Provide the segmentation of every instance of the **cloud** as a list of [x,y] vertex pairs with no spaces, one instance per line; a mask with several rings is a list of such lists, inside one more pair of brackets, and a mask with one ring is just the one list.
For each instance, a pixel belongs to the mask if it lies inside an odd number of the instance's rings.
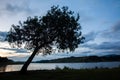
[[30,13],[31,11],[29,7],[27,6],[18,5],[16,4],[17,5],[11,4],[7,4],[5,9],[7,9],[5,10],[12,13],[16,13],[23,12]]
[[30,53],[28,50],[24,49],[11,48],[4,48],[0,47],[0,49],[6,50],[13,51],[16,53]]
[[115,32],[116,32],[120,31],[120,21],[118,22],[112,27],[112,31]]
[[22,13],[31,14],[32,13],[32,9],[31,9],[29,4],[29,0],[10,0],[12,1],[7,0],[3,0],[2,2],[1,0],[0,7],[0,15],[9,15],[14,14],[14,15]]
[[[97,32],[97,35],[95,32],[91,32],[85,35],[86,40],[84,44],[83,43],[82,47],[91,49],[94,51],[92,51],[88,54],[95,53],[96,55],[111,54],[119,54],[120,56],[120,44],[119,46],[120,42],[120,21],[114,24],[114,25],[107,29],[99,32]],[[91,42],[93,43],[88,43]]]
[[9,31],[10,28],[12,24],[18,24],[19,21],[22,21],[27,20],[25,19],[29,16],[33,16],[35,12],[34,13],[34,9],[30,6],[30,0],[0,0],[0,30],[3,31]]
[[120,50],[120,44],[119,46],[120,42],[120,41],[116,42],[104,42],[101,44],[97,46],[96,45],[96,49],[107,49],[116,50]]
[[120,41],[116,42],[104,42],[100,44],[88,44],[84,45],[84,47],[88,47],[92,49],[98,49],[109,50],[107,49],[114,50],[120,50],[120,44],[119,46]]
[[109,29],[102,32],[101,35],[102,37],[107,38],[114,41],[114,40],[118,40],[119,42],[120,38],[120,21],[115,24]]
[[112,54],[116,54],[120,55],[120,44],[119,46],[120,42],[120,41],[114,42],[110,41],[112,42],[103,42],[100,44],[94,44],[96,43],[92,44],[85,44],[81,47],[83,47],[87,48],[92,49],[91,53],[88,54],[102,55]]
[[97,33],[93,32],[91,32],[89,33],[83,36],[85,36],[85,43],[90,41],[94,41],[95,37],[96,39]]

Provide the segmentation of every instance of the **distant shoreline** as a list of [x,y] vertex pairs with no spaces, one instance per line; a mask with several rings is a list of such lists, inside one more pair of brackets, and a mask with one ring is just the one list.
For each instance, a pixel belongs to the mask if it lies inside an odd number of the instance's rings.
[[101,57],[96,56],[92,56],[78,57],[72,57],[74,56],[70,57],[62,58],[47,60],[35,61],[32,63],[81,63],[94,62],[111,62],[120,61],[120,55],[109,55],[105,56],[101,56]]
[[[114,62],[118,61],[119,63],[120,59],[120,55],[105,55],[107,56],[102,56],[100,57],[96,56],[92,56],[78,57],[72,57],[74,56],[70,57],[62,58],[55,59],[47,60],[33,61],[32,63],[87,63],[91,62],[89,63],[96,62]],[[0,65],[7,65],[12,64],[10,65],[15,64],[22,64],[26,63],[22,61],[17,61],[17,62],[10,60],[9,59],[0,57],[1,61],[0,59]]]

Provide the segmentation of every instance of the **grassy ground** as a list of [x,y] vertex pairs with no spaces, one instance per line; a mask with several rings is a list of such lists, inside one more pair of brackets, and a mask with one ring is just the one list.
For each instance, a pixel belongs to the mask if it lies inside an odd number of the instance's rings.
[[0,73],[0,80],[120,80],[120,68],[115,68],[117,69],[97,69],[85,70],[87,69],[83,70],[74,70],[70,69],[58,70],[60,69],[54,70],[46,70],[32,71],[28,71],[27,74],[19,74],[19,72],[12,72]]

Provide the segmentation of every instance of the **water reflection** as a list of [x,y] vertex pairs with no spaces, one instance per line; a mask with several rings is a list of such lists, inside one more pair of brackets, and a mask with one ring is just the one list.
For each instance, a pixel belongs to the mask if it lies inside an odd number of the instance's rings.
[[20,70],[22,67],[22,65],[20,64],[16,65],[7,65],[5,72],[16,71],[20,71]]
[[[100,68],[109,68],[120,67],[120,62],[98,62],[94,63],[31,63],[28,68],[28,70],[44,70],[44,69],[48,70],[55,69],[57,67],[61,68],[61,69],[65,67],[65,66],[70,68],[77,69],[86,69],[97,68],[95,67]],[[15,71],[19,71],[23,65],[21,64],[15,64],[17,65],[13,64],[15,65],[5,65],[0,67],[0,72],[6,72]]]
[[8,65],[2,65],[1,63],[0,68],[0,72],[5,72],[6,70],[6,66]]

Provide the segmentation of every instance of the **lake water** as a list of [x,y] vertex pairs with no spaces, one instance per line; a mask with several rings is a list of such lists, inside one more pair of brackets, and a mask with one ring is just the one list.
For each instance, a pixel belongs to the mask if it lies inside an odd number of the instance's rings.
[[[112,68],[119,67],[120,66],[120,62],[97,62],[93,63],[94,62],[90,63],[31,63],[28,68],[28,70],[44,70],[44,69],[48,70],[55,69],[57,67],[61,68],[61,69],[65,67],[65,66],[70,68],[77,69],[90,69],[98,67],[99,68]],[[0,66],[0,72],[6,72],[15,71],[19,71],[21,69],[22,65],[23,64],[17,64],[13,65],[8,65]]]

